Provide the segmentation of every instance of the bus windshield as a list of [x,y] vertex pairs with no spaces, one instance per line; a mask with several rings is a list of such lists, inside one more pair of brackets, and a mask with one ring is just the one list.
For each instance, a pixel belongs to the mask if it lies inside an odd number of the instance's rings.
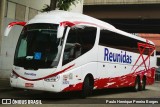
[[15,52],[14,63],[15,66],[24,67],[24,69],[34,69],[45,68],[49,68],[56,67],[58,64],[61,52],[60,38],[57,38],[57,33],[58,25],[56,24],[39,23],[37,24],[30,24],[24,27],[20,35]]

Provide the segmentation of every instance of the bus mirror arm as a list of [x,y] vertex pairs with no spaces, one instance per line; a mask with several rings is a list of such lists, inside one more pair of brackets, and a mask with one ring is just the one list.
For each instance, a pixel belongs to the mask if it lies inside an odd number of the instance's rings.
[[13,22],[9,23],[9,24],[6,28],[4,34],[4,36],[8,36],[10,31],[11,31],[12,27],[15,25],[25,26],[26,24],[26,22]]
[[12,27],[8,27],[8,25],[6,29],[5,28],[4,36],[8,36],[10,31]]
[[65,28],[64,26],[59,25],[57,33],[57,38],[62,38],[63,36],[63,35]]
[[64,33],[65,28],[66,26],[71,27],[75,25],[73,22],[65,21],[63,23],[62,21],[59,25],[57,33],[57,38],[62,38]]

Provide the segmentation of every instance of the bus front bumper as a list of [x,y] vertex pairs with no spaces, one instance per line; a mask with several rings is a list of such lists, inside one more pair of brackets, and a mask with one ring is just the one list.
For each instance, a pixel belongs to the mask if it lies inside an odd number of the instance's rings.
[[62,90],[62,88],[60,86],[60,81],[54,82],[48,82],[43,80],[45,79],[36,81],[31,81],[25,80],[19,77],[18,78],[14,79],[16,78],[10,78],[10,81],[11,87],[21,88],[25,89],[38,90],[44,91],[57,92],[61,92]]

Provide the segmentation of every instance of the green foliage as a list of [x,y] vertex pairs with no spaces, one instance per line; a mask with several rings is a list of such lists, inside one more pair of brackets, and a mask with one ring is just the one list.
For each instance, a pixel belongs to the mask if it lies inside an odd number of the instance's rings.
[[58,0],[57,7],[59,10],[67,10],[65,11],[69,10],[69,9],[71,5],[75,5],[76,7],[76,4],[81,0]]
[[[56,8],[60,10],[65,10],[65,11],[69,10],[71,5],[75,5],[76,7],[76,4],[80,1],[82,0],[57,0],[57,3]],[[51,11],[51,7],[50,6],[45,4],[44,8],[40,11],[42,12],[46,12]]]
[[43,12],[47,12],[51,10],[49,5],[46,4],[42,7],[45,7],[40,11]]

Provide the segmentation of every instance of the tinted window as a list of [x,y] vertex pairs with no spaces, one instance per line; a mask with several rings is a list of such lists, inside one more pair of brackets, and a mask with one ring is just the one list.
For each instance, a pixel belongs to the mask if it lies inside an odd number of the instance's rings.
[[95,42],[96,34],[97,29],[92,27],[84,27],[82,28],[71,28],[69,33],[68,36],[67,41],[65,47],[63,58],[63,65],[70,62],[71,61],[82,55],[87,52],[91,49],[92,49],[93,46]]
[[160,51],[156,51],[156,55],[160,55]]
[[157,58],[157,66],[160,66],[160,58]]
[[56,24],[49,24],[41,23],[43,24],[38,23],[40,24],[32,24],[25,26],[21,33],[20,37],[18,41],[15,53],[14,61],[14,65],[18,66],[23,67],[26,69],[34,69],[45,68],[49,68],[56,67],[58,64],[61,51],[60,40],[61,39],[57,38],[57,31],[58,25]]
[[[113,48],[119,49],[132,52],[139,53],[140,53],[138,47],[138,43],[145,43],[143,42],[129,37],[116,33],[106,30],[101,30],[99,44],[100,45]],[[147,55],[148,55],[148,54],[150,50],[148,47],[143,53]]]

